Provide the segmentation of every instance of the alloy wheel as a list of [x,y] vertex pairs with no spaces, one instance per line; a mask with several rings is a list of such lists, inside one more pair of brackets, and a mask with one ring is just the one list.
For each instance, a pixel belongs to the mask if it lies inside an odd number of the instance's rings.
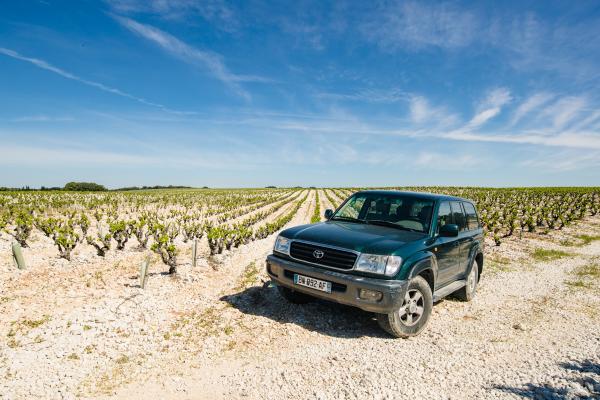
[[412,326],[418,323],[422,316],[424,311],[424,299],[422,294],[419,290],[415,289],[409,289],[406,294],[402,305],[399,310],[399,314],[400,320],[404,325],[408,326]]

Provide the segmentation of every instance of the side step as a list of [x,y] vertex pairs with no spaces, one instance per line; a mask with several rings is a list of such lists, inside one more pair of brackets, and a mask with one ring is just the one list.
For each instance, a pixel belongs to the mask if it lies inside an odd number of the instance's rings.
[[466,280],[459,280],[452,283],[437,290],[433,294],[433,302],[439,301],[445,297],[466,286]]

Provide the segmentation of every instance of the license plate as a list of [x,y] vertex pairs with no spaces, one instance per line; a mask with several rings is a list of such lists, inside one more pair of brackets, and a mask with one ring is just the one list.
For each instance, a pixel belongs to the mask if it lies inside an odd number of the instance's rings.
[[294,282],[295,284],[307,287],[324,292],[331,293],[331,282],[324,281],[313,278],[300,275],[294,273]]

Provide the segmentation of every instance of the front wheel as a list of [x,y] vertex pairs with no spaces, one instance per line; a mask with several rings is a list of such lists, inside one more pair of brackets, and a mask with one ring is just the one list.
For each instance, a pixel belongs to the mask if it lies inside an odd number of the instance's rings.
[[403,301],[399,308],[387,314],[377,314],[377,320],[381,328],[393,336],[401,338],[406,338],[418,335],[426,326],[428,322],[432,311],[433,303],[431,288],[424,278],[417,276],[410,281]]

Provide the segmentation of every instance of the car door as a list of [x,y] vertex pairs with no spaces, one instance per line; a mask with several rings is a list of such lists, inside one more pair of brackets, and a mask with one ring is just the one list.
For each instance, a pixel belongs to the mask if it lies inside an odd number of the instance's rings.
[[468,267],[468,262],[469,252],[473,238],[467,228],[466,216],[461,202],[455,201],[451,201],[452,214],[454,223],[458,225],[459,229],[458,237],[455,238],[457,242],[457,263],[455,271],[453,273],[452,279],[454,280],[463,278]]
[[[457,238],[453,237],[445,237],[437,236],[434,245],[434,254],[436,255],[438,267],[438,273],[436,281],[436,289],[442,287],[451,282],[458,268],[459,258],[459,248]],[[454,223],[450,202],[444,201],[439,204],[436,228],[438,234],[441,227],[446,224]]]
[[466,251],[467,253],[466,258],[467,264],[465,268],[465,274],[466,272],[466,268],[469,268],[469,261],[471,261],[472,253],[472,249],[483,241],[483,232],[481,228],[475,207],[472,203],[468,202],[462,202],[464,212],[465,210],[466,224],[466,236],[467,242]]

